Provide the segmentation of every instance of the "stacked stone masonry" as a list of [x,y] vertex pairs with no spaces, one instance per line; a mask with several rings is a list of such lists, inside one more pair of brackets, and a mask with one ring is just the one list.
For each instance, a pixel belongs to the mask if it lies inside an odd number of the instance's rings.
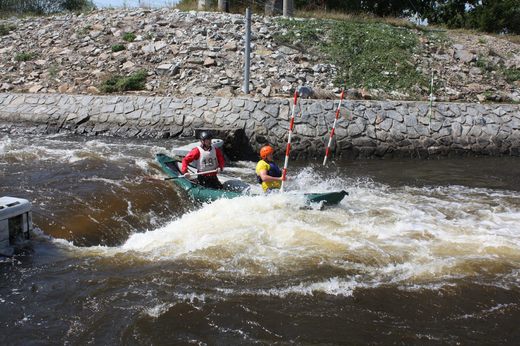
[[[178,99],[163,97],[62,95],[58,94],[0,94],[0,130],[7,131],[20,126],[35,132],[45,133],[66,132],[84,135],[106,135],[122,137],[152,137],[156,138],[191,137],[197,128],[230,128],[243,129],[254,151],[267,142],[283,150],[286,142],[291,110],[290,99],[211,98],[201,97]],[[333,143],[333,155],[346,158],[395,156],[424,158],[433,155],[471,154],[520,156],[520,105],[501,104],[435,103],[431,111],[427,102],[377,101],[346,101],[342,107]],[[324,100],[301,100],[297,110],[291,155],[297,158],[322,157],[335,116],[338,101]]]

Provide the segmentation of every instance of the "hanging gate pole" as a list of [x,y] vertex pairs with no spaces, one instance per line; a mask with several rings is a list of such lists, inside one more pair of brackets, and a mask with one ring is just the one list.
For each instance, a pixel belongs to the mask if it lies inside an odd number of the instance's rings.
[[289,130],[288,136],[288,140],[286,148],[285,160],[284,165],[282,172],[282,181],[280,191],[283,192],[284,188],[284,183],[285,183],[288,164],[290,151],[291,147],[291,140],[294,124],[296,105],[297,107],[298,91],[295,91],[294,96],[294,100],[293,107],[291,115]]
[[340,109],[344,96],[344,88],[341,93],[340,99],[336,112],[335,118],[332,129],[331,130],[329,139],[324,158],[323,163],[324,167],[326,165],[329,154],[330,148],[335,131],[336,126],[340,113]]

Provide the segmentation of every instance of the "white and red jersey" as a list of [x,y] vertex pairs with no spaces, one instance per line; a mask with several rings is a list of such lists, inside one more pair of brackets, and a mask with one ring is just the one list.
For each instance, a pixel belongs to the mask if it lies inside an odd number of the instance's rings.
[[[219,168],[223,169],[225,161],[222,151],[212,145],[207,151],[201,145],[193,149],[186,155],[182,161],[182,165],[181,172],[186,173],[189,164],[195,161],[197,169],[200,172],[211,171]],[[216,173],[210,173],[207,175],[216,175]]]
[[196,162],[196,165],[198,172],[202,172],[216,170],[218,166],[216,150],[212,145],[209,150],[205,150],[200,146],[196,147],[199,151],[199,158]]

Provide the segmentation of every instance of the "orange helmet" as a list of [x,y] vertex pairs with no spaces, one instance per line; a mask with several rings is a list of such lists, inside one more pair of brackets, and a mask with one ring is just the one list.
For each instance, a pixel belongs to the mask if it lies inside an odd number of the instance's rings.
[[268,155],[272,154],[274,153],[274,149],[269,145],[265,145],[267,146],[263,146],[260,150],[260,156],[262,159],[266,159]]

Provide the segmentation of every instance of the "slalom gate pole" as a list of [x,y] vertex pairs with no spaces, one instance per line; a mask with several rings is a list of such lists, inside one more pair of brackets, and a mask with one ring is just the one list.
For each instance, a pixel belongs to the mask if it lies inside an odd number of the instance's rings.
[[340,100],[336,111],[335,118],[332,129],[331,130],[329,139],[324,158],[323,163],[324,167],[326,165],[329,154],[330,148],[335,131],[336,126],[340,113],[340,109],[344,96],[344,90],[343,88],[340,96]]
[[291,115],[289,130],[288,135],[288,140],[286,148],[285,158],[284,165],[282,172],[282,181],[280,191],[283,192],[284,188],[284,183],[285,183],[288,164],[290,151],[291,147],[291,140],[294,124],[296,106],[297,106],[298,95],[298,91],[295,91],[294,96],[294,100],[293,107]]

